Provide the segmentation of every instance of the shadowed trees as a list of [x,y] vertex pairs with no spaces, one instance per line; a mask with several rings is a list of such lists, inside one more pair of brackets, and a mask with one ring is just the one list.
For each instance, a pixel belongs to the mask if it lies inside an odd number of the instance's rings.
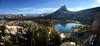
[[48,35],[48,30],[44,28],[39,28],[38,30],[34,30],[32,36],[33,34],[32,39],[33,41],[32,42],[33,46],[34,46],[35,43],[35,46],[48,46],[48,40],[49,42],[48,38],[49,40]]
[[96,37],[95,38],[92,46],[100,46],[100,39],[99,41],[100,37],[100,12],[98,13],[97,13],[93,23],[92,26],[92,30],[96,35]]
[[52,46],[59,46],[61,43],[61,38],[59,33],[55,31],[56,32],[51,32],[50,37],[50,41],[49,45]]

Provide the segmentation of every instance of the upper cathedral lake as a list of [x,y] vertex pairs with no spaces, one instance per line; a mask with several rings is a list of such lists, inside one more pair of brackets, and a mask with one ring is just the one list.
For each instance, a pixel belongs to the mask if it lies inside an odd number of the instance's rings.
[[72,32],[71,28],[77,26],[81,25],[82,24],[70,23],[66,23],[64,24],[58,23],[54,25],[53,25],[55,29],[56,29],[60,32]]

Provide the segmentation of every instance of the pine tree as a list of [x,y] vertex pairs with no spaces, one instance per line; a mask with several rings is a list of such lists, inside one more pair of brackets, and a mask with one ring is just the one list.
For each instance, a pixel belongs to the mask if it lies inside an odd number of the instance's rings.
[[48,46],[48,41],[49,43],[48,38],[48,30],[45,29],[47,28],[39,28],[38,30],[34,30],[33,35],[32,33],[33,36],[32,41],[33,39],[32,43],[33,41],[33,45],[38,46]]
[[50,36],[50,40],[49,45],[52,46],[59,46],[61,43],[61,38],[58,32],[56,30],[55,32],[51,32]]

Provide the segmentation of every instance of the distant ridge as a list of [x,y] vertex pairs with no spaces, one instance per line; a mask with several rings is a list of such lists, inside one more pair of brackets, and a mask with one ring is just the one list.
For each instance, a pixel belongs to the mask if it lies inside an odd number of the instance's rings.
[[100,7],[97,7],[83,10],[82,11],[74,12],[67,10],[66,6],[64,5],[62,6],[57,10],[54,12],[50,14],[45,16],[45,18],[59,19],[69,19],[69,18],[73,19],[74,17],[75,20],[79,20],[81,23],[86,24],[91,24],[93,21],[95,16],[99,11],[100,13]]

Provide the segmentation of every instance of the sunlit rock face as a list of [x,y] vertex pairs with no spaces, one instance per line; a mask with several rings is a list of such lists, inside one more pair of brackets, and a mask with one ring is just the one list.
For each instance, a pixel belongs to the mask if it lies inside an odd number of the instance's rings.
[[16,34],[18,30],[16,30],[23,27],[17,26],[10,26],[6,25],[6,30],[5,31],[6,33],[10,33],[14,35]]
[[92,26],[92,30],[95,32],[96,32],[100,33],[100,13],[96,14],[96,16],[93,22]]

